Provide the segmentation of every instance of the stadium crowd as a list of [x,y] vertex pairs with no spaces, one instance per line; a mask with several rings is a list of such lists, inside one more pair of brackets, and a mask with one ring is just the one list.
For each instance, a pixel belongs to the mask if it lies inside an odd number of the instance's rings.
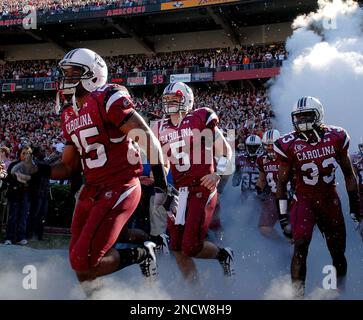
[[[186,68],[195,67],[213,71],[219,68],[226,70],[232,70],[235,65],[243,65],[255,68],[254,64],[272,61],[282,61],[287,58],[287,54],[283,45],[277,44],[272,44],[265,46],[256,45],[247,47],[199,50],[164,53],[159,53],[152,55],[135,55],[106,57],[105,59],[109,66],[109,74],[115,74],[136,73],[148,71],[184,70]],[[0,62],[0,79],[12,79],[29,78],[50,77],[58,75],[57,66],[57,60],[31,60],[27,61],[6,61]]]
[[[24,155],[31,145],[33,154],[47,161],[52,162],[60,158],[64,145],[61,129],[60,118],[54,111],[54,98],[36,97],[31,97],[14,99],[3,96],[0,103],[0,170],[6,178],[6,170],[10,171],[12,166],[24,159]],[[245,89],[215,89],[211,88],[207,90],[195,89],[195,107],[207,107],[215,110],[220,119],[220,127],[225,131],[231,129],[236,129],[236,146],[241,148],[247,136],[252,133],[261,135],[264,131],[272,126],[271,121],[273,114],[265,90],[252,91]],[[49,179],[36,180],[29,186],[20,183],[14,178],[9,180],[6,194],[10,210],[19,214],[12,215],[7,225],[5,242],[10,245],[14,240],[20,244],[27,245],[27,239],[32,238],[34,231],[40,241],[43,236],[43,228],[48,209]],[[146,95],[142,97],[137,95],[133,97],[136,109],[149,121],[161,118],[162,116],[160,95]],[[29,216],[26,220],[23,213],[29,211]],[[0,191],[2,181],[0,176]],[[17,223],[19,229],[14,229]],[[1,198],[4,199],[4,191]],[[2,215],[4,220],[4,211]],[[17,221],[13,220],[17,217]]]
[[0,16],[5,17],[9,15],[13,16],[16,15],[22,15],[23,8],[28,5],[34,6],[39,13],[48,13],[53,14],[60,13],[70,10],[76,12],[83,9],[96,10],[103,9],[111,5],[119,7],[131,6],[140,5],[147,3],[158,3],[163,1],[137,0],[69,0],[35,0],[31,1],[27,0],[22,0],[18,1],[12,0],[0,0]]

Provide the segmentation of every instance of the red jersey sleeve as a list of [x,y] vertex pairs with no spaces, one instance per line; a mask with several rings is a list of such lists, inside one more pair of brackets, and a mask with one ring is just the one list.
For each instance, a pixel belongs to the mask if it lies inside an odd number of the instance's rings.
[[350,143],[350,138],[346,130],[340,127],[331,127],[330,129],[332,134],[333,134],[335,141],[334,141],[337,147],[340,152],[341,156],[346,156],[348,153],[348,151]]
[[291,154],[290,149],[289,151],[291,144],[295,141],[295,137],[296,138],[294,133],[289,133],[278,139],[274,144],[274,151],[276,152],[279,162],[283,162],[287,163],[291,162]]
[[132,115],[135,111],[134,108],[135,106],[128,91],[125,87],[121,86],[109,86],[105,91],[103,102],[106,114],[108,120],[117,127],[122,126]]
[[214,130],[214,128],[218,125],[219,121],[219,119],[217,115],[212,109],[206,108],[200,108],[194,111],[195,116],[196,115],[200,118],[201,122],[201,129],[208,128]]

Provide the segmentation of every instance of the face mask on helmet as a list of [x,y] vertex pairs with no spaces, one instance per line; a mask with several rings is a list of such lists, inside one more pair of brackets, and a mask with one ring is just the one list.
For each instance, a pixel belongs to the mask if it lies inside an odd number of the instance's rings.
[[184,107],[185,97],[181,94],[175,93],[172,93],[168,94],[164,94],[162,97],[162,104],[163,112],[167,114],[170,114],[177,113],[180,111],[186,111]]
[[256,144],[246,144],[246,150],[248,154],[248,155],[252,157],[257,155],[259,151],[260,147],[260,145]]
[[314,110],[305,110],[303,111],[296,111],[292,113],[292,121],[296,131],[301,132],[312,130],[316,129],[319,117],[316,111]]
[[94,77],[94,73],[86,66],[78,66],[73,64],[60,64],[59,68],[60,70],[60,75],[57,80],[58,88],[63,94],[74,94],[76,89],[82,80],[86,80],[90,79]]
[[274,159],[276,158],[276,154],[274,150],[273,144],[263,144],[264,151],[265,151],[269,159],[275,160]]

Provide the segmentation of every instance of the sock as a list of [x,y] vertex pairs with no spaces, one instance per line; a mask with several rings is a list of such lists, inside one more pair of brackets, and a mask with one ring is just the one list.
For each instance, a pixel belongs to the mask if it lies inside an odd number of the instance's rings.
[[119,249],[117,250],[120,256],[120,262],[118,270],[119,270],[133,264],[139,263],[143,261],[147,256],[148,252],[146,248],[142,248],[138,247],[140,248],[133,248]]
[[222,261],[226,259],[227,259],[228,255],[227,251],[223,248],[219,248],[219,250],[216,256],[216,259],[220,261]]

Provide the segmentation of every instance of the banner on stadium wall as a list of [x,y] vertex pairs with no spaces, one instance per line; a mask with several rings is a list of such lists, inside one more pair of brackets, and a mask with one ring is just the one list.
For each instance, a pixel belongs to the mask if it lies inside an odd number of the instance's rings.
[[161,6],[161,10],[170,10],[186,8],[204,6],[222,4],[237,2],[239,0],[183,0],[181,1],[177,1],[162,3]]
[[190,73],[188,74],[171,74],[170,77],[170,83],[183,82],[191,82],[191,75]]
[[146,6],[136,6],[132,7],[127,7],[114,9],[108,10],[106,16],[108,17],[115,16],[126,15],[141,14],[146,12],[147,10]]
[[213,81],[213,74],[212,72],[208,72],[206,73],[193,73],[192,76],[192,82],[198,82],[209,81]]
[[45,91],[52,90],[56,90],[56,83],[53,81],[49,82],[44,82],[44,89]]
[[112,78],[111,81],[113,83],[121,84],[125,84],[126,83],[126,79],[124,78]]
[[128,77],[127,80],[127,84],[128,86],[132,86],[145,85],[146,83],[146,77]]
[[14,92],[16,89],[16,84],[14,83],[3,83],[2,86],[2,92]]
[[280,68],[276,67],[272,68],[253,69],[249,70],[231,71],[219,72],[215,72],[214,75],[214,81],[221,81],[242,80],[246,79],[267,78],[271,78],[277,76],[280,72]]
[[22,25],[23,21],[24,20],[17,18],[19,19],[1,19],[0,22],[0,27],[5,26],[11,26],[18,25]]
[[[71,11],[67,11],[60,13],[55,12],[42,14],[37,16],[37,24],[41,25],[49,23],[59,23],[60,19],[64,23],[70,21],[94,18],[110,17],[119,16],[128,16],[139,15],[144,14],[150,12],[158,12],[161,10],[159,2],[158,4],[140,5],[137,6],[116,8],[116,4],[109,9],[87,10]],[[18,25],[22,26],[24,16],[16,16],[12,17],[6,17],[0,18],[0,27],[5,27]],[[32,23],[31,19],[30,21],[26,21],[27,26]]]

